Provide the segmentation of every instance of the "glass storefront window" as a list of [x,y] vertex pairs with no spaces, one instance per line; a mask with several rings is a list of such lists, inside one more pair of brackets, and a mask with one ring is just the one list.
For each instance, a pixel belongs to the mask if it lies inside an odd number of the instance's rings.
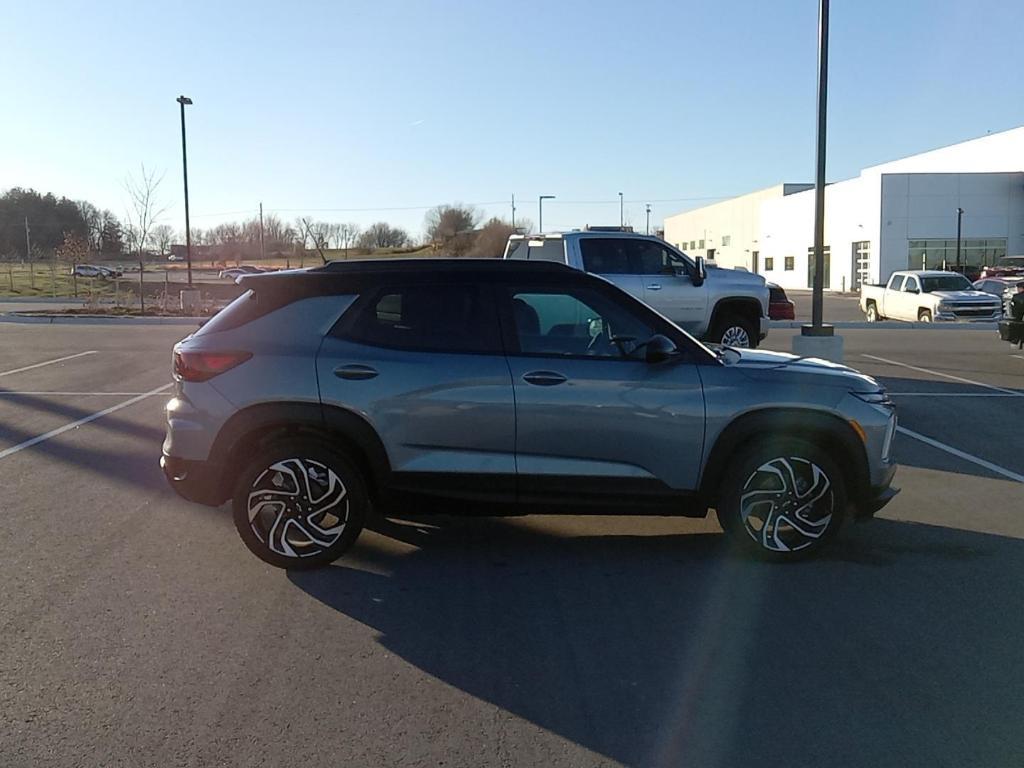
[[[930,239],[908,241],[908,268],[916,270],[921,269],[942,269],[956,265],[956,240],[947,240]],[[1006,255],[1007,243],[1006,238],[990,238],[986,239],[962,239],[961,244],[961,266],[981,268],[980,267],[993,264]]]

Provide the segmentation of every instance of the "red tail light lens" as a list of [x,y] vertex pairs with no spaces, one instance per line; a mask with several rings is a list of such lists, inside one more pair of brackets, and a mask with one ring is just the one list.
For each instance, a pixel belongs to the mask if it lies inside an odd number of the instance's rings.
[[176,378],[183,381],[196,382],[206,381],[239,365],[252,357],[252,353],[235,351],[227,352],[197,351],[176,351],[173,356],[173,371]]

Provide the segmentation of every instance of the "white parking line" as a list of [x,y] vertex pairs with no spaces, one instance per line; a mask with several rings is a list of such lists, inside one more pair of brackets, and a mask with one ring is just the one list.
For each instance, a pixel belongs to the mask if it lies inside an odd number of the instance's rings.
[[0,377],[6,376],[38,368],[57,363],[85,356],[90,355],[97,354],[97,351],[85,351],[79,353],[27,366],[7,371],[0,372]]
[[968,397],[997,398],[1012,397],[1017,396],[1017,393],[988,392],[982,393],[946,393],[924,392],[895,392],[889,391],[889,395],[895,397]]
[[158,388],[139,395],[123,402],[94,413],[41,435],[35,437],[16,445],[0,451],[0,459],[3,459],[20,451],[33,446],[119,410],[141,401],[150,396],[158,394],[174,385],[169,383]]
[[133,396],[137,395],[149,397],[158,395],[160,393],[128,392],[80,392],[58,391],[18,391],[0,390],[0,397],[13,396],[76,396],[81,397],[104,396]]
[[868,354],[863,354],[860,356],[870,359],[896,366],[930,374],[936,376],[996,391],[1013,396],[1024,397],[1024,392],[1007,389],[965,378],[928,369]]
[[1024,483],[1024,476],[1012,471],[960,450],[954,447],[908,429],[902,426],[898,426],[897,431],[902,434],[975,464],[1014,481]]

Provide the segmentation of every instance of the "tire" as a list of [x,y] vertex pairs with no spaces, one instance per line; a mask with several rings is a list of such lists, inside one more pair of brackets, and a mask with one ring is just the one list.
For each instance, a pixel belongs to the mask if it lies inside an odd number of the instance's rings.
[[931,311],[926,309],[920,309],[918,315],[918,321],[924,323],[931,323],[933,319]]
[[866,314],[867,322],[872,322],[870,323],[878,322],[880,318],[878,313],[876,304],[872,302],[867,305],[866,310]]
[[355,463],[336,450],[313,440],[289,440],[271,444],[249,462],[239,475],[231,503],[236,529],[248,549],[263,561],[280,568],[302,570],[324,566],[339,558],[353,545],[362,529],[369,506],[367,486]]
[[738,348],[756,348],[758,344],[758,327],[747,318],[741,315],[733,314],[726,314],[716,320],[708,337],[712,343],[722,344]]
[[756,442],[735,457],[723,479],[716,510],[720,524],[734,544],[742,550],[768,560],[783,561],[799,560],[817,553],[833,539],[841,527],[847,506],[846,478],[826,451],[811,443],[796,439],[770,439]]

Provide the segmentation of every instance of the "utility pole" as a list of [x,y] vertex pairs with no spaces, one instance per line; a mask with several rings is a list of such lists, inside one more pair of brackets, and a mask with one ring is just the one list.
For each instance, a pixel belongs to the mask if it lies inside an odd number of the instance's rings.
[[265,259],[264,232],[263,209],[263,205],[260,201],[259,208],[260,234],[260,247],[261,261]]
[[649,203],[645,205],[646,213],[646,223],[645,234],[650,234],[650,220],[651,206]]
[[513,192],[511,199],[511,226],[514,232],[515,228],[515,215],[516,211],[515,200],[515,196]]
[[620,206],[620,228],[624,227],[624,217],[623,196],[623,192],[619,191],[618,194]]
[[957,215],[957,227],[956,250],[956,263],[957,271],[961,272],[961,244],[962,220],[964,210],[961,206],[956,209]]
[[26,261],[30,261],[31,259],[30,230],[28,218],[26,215],[24,223],[25,223],[26,254]]

